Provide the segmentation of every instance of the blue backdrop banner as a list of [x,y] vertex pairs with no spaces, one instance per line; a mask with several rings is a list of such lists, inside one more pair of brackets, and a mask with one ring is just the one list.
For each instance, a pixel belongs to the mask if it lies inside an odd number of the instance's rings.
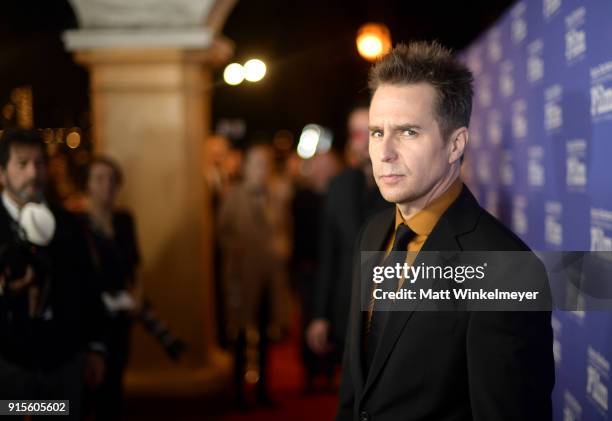
[[[461,55],[475,75],[475,95],[470,131],[470,141],[464,164],[464,178],[483,206],[512,228],[533,250],[612,251],[612,0],[530,0],[516,3],[504,16]],[[554,396],[554,420],[612,420],[609,396],[612,354],[612,313],[589,311],[553,312],[553,319],[556,384]]]

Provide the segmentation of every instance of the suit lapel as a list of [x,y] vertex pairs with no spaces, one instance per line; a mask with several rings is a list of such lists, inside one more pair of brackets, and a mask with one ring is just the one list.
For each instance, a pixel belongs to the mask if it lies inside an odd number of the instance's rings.
[[[479,210],[478,204],[465,185],[460,195],[441,217],[424,244],[421,251],[426,252],[441,252],[438,257],[446,260],[461,249],[458,239],[460,235],[473,229],[477,221]],[[379,344],[374,356],[363,391],[364,396],[372,386],[380,373],[406,325],[421,302],[421,300],[410,301],[410,307],[403,311],[393,311],[389,313]],[[436,256],[432,253],[419,253],[413,265],[424,263],[427,265],[435,263]]]
[[11,225],[12,219],[10,216],[1,199],[0,200],[0,238],[3,242],[8,240],[11,236]]
[[351,323],[350,342],[350,354],[351,372],[355,375],[354,383],[359,395],[364,385],[363,361],[362,348],[362,337],[364,317],[364,313],[361,309],[362,297],[366,296],[369,292],[370,284],[367,280],[368,274],[372,272],[372,268],[376,263],[374,256],[362,264],[362,259],[360,251],[377,251],[384,250],[385,243],[391,234],[394,227],[394,221],[395,209],[391,208],[382,212],[372,220],[371,229],[366,229],[363,233],[363,237],[361,243],[364,247],[356,247],[356,255],[354,263],[355,282],[353,285],[353,295],[352,299],[353,307],[351,310],[353,323]]

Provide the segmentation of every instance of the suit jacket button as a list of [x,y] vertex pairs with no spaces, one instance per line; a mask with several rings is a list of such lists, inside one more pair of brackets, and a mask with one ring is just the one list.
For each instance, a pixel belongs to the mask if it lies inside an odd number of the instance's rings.
[[370,420],[370,416],[367,411],[362,411],[360,414],[360,421],[368,421]]

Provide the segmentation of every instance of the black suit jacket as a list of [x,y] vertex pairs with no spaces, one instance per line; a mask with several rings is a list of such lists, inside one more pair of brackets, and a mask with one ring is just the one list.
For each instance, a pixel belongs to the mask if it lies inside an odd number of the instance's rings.
[[[87,243],[83,231],[72,215],[57,206],[50,208],[56,219],[56,229],[54,237],[48,246],[38,248],[37,253],[45,256],[49,278],[48,312],[46,317],[34,319],[29,318],[23,306],[24,293],[14,298],[5,293],[0,298],[0,359],[22,371],[24,376],[55,369],[72,360],[79,353],[88,349],[89,344],[97,342],[103,344],[105,339],[104,326],[105,312],[95,280]],[[12,221],[0,200],[0,245],[5,246],[15,234],[11,227]],[[14,397],[28,398],[27,382],[11,379],[25,388],[17,391],[16,386],[9,386],[6,379],[2,377],[5,373],[0,373],[0,390],[6,397],[8,392]],[[29,386],[36,387],[33,380]]]
[[331,341],[342,347],[347,330],[350,298],[345,292],[351,289],[352,277],[352,261],[359,229],[367,218],[386,208],[391,208],[391,204],[383,199],[375,185],[369,190],[366,186],[366,180],[363,171],[356,169],[346,169],[331,180],[324,206],[320,229],[318,254],[319,266],[315,287],[313,317],[328,319],[331,323]]
[[[402,311],[390,312],[372,363],[366,376],[364,372],[362,345],[363,315],[360,305],[361,284],[358,274],[354,279],[350,321],[344,357],[340,402],[337,420],[379,420],[384,421],[413,420],[468,420],[489,421],[512,420],[550,420],[552,416],[551,394],[554,382],[553,338],[549,311],[530,312]],[[441,217],[423,246],[422,251],[529,251],[528,247],[515,235],[481,207],[465,185],[460,195]],[[373,217],[364,227],[360,235],[360,251],[383,250],[394,227],[394,210],[387,210]],[[546,284],[544,271],[542,284]]]

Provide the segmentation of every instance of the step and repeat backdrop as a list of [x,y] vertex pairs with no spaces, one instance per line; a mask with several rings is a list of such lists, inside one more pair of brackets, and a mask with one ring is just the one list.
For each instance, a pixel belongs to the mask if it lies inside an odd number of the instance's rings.
[[[470,143],[464,164],[465,178],[482,205],[513,229],[535,251],[612,251],[612,0],[529,0],[516,3],[496,24],[460,55],[475,74],[475,96],[470,131]],[[554,420],[612,420],[609,393],[611,382],[610,363],[612,359],[612,311],[554,311],[552,321],[555,338],[554,347],[557,380],[554,395]]]

